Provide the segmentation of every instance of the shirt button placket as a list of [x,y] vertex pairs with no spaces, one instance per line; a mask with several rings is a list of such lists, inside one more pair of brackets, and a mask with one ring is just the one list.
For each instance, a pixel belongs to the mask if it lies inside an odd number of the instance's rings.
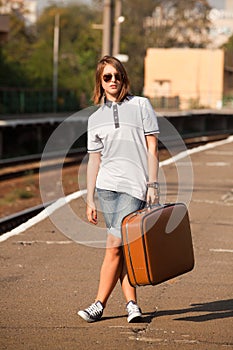
[[113,107],[113,113],[115,128],[119,128],[119,120],[118,109],[116,104],[114,104]]

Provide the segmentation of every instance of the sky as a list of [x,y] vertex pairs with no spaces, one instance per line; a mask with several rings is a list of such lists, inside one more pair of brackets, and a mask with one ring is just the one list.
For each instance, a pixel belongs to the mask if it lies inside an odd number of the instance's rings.
[[217,8],[218,9],[223,9],[225,4],[225,0],[209,0],[209,4],[213,7]]
[[[37,0],[38,4],[38,10],[40,11],[44,7],[50,4],[58,2],[56,3],[59,3],[60,2],[64,4],[67,2],[75,2],[75,0]],[[218,9],[223,9],[225,4],[225,0],[208,0],[210,4],[212,7],[216,7]],[[78,0],[81,1],[84,3],[89,3],[92,1],[90,0]]]
[[[75,3],[75,0],[37,0],[38,5],[38,9],[40,12],[43,8],[44,7],[54,3],[60,3],[58,2],[65,4],[68,2],[72,2]],[[92,0],[79,0],[79,2],[88,3],[92,2],[90,1]]]

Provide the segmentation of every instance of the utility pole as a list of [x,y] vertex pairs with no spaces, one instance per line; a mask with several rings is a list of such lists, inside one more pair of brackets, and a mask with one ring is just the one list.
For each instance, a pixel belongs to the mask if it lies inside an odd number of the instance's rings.
[[58,13],[55,15],[54,34],[53,53],[53,108],[54,112],[57,112],[57,107],[58,87],[58,62],[59,42],[59,28],[60,16]]
[[115,0],[115,15],[114,32],[113,51],[113,56],[115,56],[119,55],[120,51],[120,26],[123,21],[124,21],[124,17],[122,15],[121,17],[122,5],[122,0]]
[[104,0],[103,20],[103,28],[102,47],[102,56],[107,55],[111,55],[112,53],[112,17],[113,7],[112,0]]

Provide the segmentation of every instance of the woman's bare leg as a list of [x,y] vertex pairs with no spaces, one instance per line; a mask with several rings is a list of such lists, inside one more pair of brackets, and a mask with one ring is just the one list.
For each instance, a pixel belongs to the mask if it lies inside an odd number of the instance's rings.
[[122,257],[122,268],[120,276],[120,280],[123,292],[127,303],[131,300],[137,302],[136,289],[136,288],[130,285],[128,278],[127,271],[123,256]]
[[96,301],[98,300],[101,301],[104,306],[106,305],[108,299],[117,283],[119,278],[121,283],[123,293],[127,302],[131,300],[137,302],[136,292],[136,288],[131,286],[129,282],[126,267],[124,261],[122,248],[120,239],[117,238],[109,234],[107,238],[106,250],[100,273],[100,279]]
[[106,248],[105,256],[102,265],[100,273],[100,279],[98,291],[96,299],[97,300],[101,301],[104,306],[106,305],[107,301],[117,282],[120,276],[122,269],[122,255],[121,240],[115,237],[108,233]]

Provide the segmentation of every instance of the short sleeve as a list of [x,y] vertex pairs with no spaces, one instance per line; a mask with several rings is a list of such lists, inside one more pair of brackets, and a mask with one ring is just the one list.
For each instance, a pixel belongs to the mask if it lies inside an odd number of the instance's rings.
[[159,133],[159,130],[157,118],[156,114],[151,104],[147,98],[144,98],[141,106],[143,107],[141,108],[142,114],[142,118],[143,122],[144,134],[146,135]]
[[87,149],[88,153],[92,153],[101,151],[103,148],[103,144],[101,140],[98,135],[98,131],[97,127],[94,127],[91,122],[88,121],[87,139]]

